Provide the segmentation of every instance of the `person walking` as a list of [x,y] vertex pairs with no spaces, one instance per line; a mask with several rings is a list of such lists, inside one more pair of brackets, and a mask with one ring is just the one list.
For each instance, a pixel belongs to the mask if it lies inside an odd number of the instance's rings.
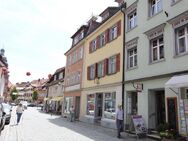
[[116,119],[117,133],[117,137],[120,138],[121,138],[121,134],[120,134],[123,130],[123,113],[122,106],[120,105],[118,105],[118,109],[116,111]]
[[20,121],[21,117],[24,110],[22,104],[21,103],[17,106],[16,110],[17,118],[17,125]]
[[70,108],[70,121],[73,122],[74,120],[74,107],[72,105]]

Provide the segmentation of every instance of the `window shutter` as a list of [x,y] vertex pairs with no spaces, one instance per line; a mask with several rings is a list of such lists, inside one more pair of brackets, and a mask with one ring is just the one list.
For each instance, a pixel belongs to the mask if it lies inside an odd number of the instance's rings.
[[106,74],[105,64],[105,60],[103,60],[103,76],[107,75]]
[[117,26],[117,36],[120,36],[121,34],[121,21],[122,20],[118,21]]
[[116,55],[116,72],[119,72],[120,70],[120,53]]
[[109,42],[109,30],[108,28],[105,32],[105,44]]
[[87,67],[87,80],[90,80],[90,67]]
[[96,40],[96,49],[100,47],[100,36],[98,36]]
[[95,78],[99,77],[98,76],[98,63],[95,63]]
[[107,57],[104,61],[104,75],[107,75],[108,73],[108,59]]
[[91,50],[92,46],[92,40],[89,45],[89,53],[92,53],[92,48]]

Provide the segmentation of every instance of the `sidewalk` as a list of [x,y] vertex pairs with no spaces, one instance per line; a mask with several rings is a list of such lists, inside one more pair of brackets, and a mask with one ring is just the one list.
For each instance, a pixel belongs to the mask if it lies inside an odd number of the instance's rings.
[[[65,123],[74,125],[77,128],[84,128],[92,130],[99,133],[105,134],[114,138],[118,137],[117,136],[117,130],[103,127],[99,125],[97,125],[86,123],[79,121],[71,122],[66,120],[68,119],[66,118],[61,117],[62,121],[63,119],[63,123],[65,126]],[[155,140],[148,138],[143,138],[137,139],[137,136],[134,134],[129,134],[125,132],[122,132],[121,134],[122,138],[118,139],[119,140],[135,141],[137,140],[144,141],[155,141]]]

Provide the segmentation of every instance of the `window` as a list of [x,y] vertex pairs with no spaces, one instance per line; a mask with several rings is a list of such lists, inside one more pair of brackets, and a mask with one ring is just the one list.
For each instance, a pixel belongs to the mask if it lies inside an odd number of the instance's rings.
[[175,30],[176,40],[176,55],[183,54],[188,52],[188,24]]
[[62,79],[63,77],[63,73],[62,71],[59,75],[59,79]]
[[91,115],[94,116],[95,104],[95,95],[93,94],[89,94],[87,97],[87,115]]
[[117,25],[113,26],[110,30],[110,41],[116,38],[117,36]]
[[138,66],[137,65],[137,47],[135,47],[128,50],[128,69],[131,68]]
[[114,57],[110,57],[108,61],[108,74],[111,74],[116,72],[116,56],[112,56]]
[[151,43],[151,56],[150,54],[151,58],[151,62],[154,62],[159,60],[164,59],[164,47],[163,36],[152,40]]
[[92,53],[93,52],[96,50],[97,46],[97,40],[96,39],[92,41],[91,44],[91,49],[90,47]]
[[100,77],[104,76],[104,61],[100,62],[98,64],[98,72],[97,70],[98,74],[98,77]]
[[104,117],[110,119],[115,119],[115,112],[116,98],[116,93],[114,92],[112,93],[105,93],[104,106]]
[[150,4],[150,16],[152,16],[160,12],[161,10],[162,12],[162,0],[149,0]]
[[171,5],[173,5],[180,1],[181,0],[171,0]]
[[105,45],[105,34],[101,34],[100,37],[100,43],[99,47],[101,47]]
[[90,70],[89,68],[90,71],[89,76],[90,80],[94,79],[95,77],[95,65],[90,66]]
[[83,48],[81,48],[83,47],[79,48],[78,53],[78,59],[76,60],[78,60],[82,59],[83,55]]
[[64,110],[65,108],[65,113],[70,113],[70,108],[73,104],[73,97],[65,97],[65,105]]
[[71,65],[71,55],[69,55],[68,58],[68,65]]
[[135,11],[129,14],[128,17],[128,30],[132,29],[133,28],[137,25],[137,14],[136,9]]

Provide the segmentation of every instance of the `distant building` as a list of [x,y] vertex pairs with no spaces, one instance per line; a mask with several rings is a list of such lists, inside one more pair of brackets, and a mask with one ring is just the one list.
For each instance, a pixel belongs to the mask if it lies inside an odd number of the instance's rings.
[[8,69],[8,65],[6,57],[4,55],[5,51],[6,50],[2,49],[0,51],[0,101],[1,103],[4,99],[4,95],[7,95],[8,89],[8,81],[9,77],[8,72],[9,74]]
[[48,112],[53,112],[58,114],[62,114],[63,113],[63,109],[62,106],[63,108],[64,98],[64,83],[65,71],[65,67],[64,67],[57,69],[53,75],[52,75],[44,86],[47,90],[47,92],[46,96],[44,100],[44,110]]

